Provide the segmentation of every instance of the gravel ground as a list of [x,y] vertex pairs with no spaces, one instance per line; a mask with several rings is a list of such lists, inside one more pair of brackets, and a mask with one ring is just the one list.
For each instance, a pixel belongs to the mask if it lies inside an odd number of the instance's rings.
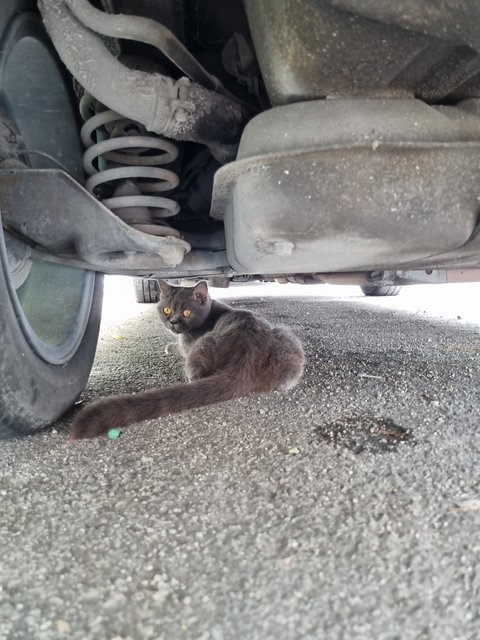
[[[301,297],[263,297],[259,288],[257,297],[232,301],[292,326],[304,343],[307,359],[305,376],[296,390],[267,397],[251,397],[143,424],[123,432],[120,439],[67,443],[68,418],[39,435],[2,443],[0,450],[1,552],[0,563],[0,640],[304,640],[477,640],[480,636],[480,478],[478,425],[480,413],[480,326],[453,320],[437,320],[398,310],[388,301]],[[183,379],[180,359],[162,352],[169,338],[159,326],[153,306],[144,307],[140,315],[105,326],[84,402],[102,395],[138,390]]]

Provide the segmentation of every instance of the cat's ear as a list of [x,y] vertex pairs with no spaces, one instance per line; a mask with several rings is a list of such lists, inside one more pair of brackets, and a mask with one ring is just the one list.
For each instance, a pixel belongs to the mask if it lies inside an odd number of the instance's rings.
[[158,282],[160,289],[161,293],[165,296],[169,296],[171,294],[172,288],[168,283],[163,280],[159,279]]
[[200,304],[205,304],[209,296],[207,282],[201,281],[195,285],[192,290],[192,295]]

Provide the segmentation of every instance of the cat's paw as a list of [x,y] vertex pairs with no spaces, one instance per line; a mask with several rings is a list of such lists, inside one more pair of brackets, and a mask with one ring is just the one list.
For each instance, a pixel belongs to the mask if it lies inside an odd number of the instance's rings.
[[178,342],[171,342],[166,345],[164,349],[164,353],[168,355],[182,355],[180,349]]

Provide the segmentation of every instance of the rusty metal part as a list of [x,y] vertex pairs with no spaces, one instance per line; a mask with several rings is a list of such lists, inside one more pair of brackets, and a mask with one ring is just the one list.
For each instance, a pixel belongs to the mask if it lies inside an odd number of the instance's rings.
[[99,113],[97,102],[86,92],[80,102],[80,110],[86,121],[81,130],[81,137],[86,150],[83,157],[83,165],[88,177],[85,186],[88,191],[101,199],[104,205],[108,207],[126,223],[144,232],[156,235],[179,235],[165,223],[163,219],[176,215],[180,209],[178,203],[168,195],[179,185],[179,175],[170,169],[166,169],[163,165],[171,165],[178,158],[179,152],[176,144],[152,133],[148,133],[140,123],[127,119],[115,112],[101,107]]
[[2,223],[5,229],[23,239],[28,239],[34,247],[61,257],[76,259],[88,264],[90,269],[101,271],[131,269],[155,270],[173,267],[182,263],[186,253],[190,252],[190,245],[179,237],[157,237],[140,232],[127,225],[99,202],[71,177],[62,171],[50,170],[12,170],[0,172],[0,206]]
[[19,268],[23,268],[20,260],[34,259],[114,274],[156,276],[168,278],[223,274],[232,275],[219,238],[214,235],[210,244],[216,248],[209,249],[207,239],[190,234],[190,239],[203,249],[190,251],[190,244],[181,238],[178,231],[171,229],[175,236],[157,237],[143,233],[127,225],[91,195],[77,182],[64,172],[50,169],[34,170],[0,170],[0,204],[1,220],[5,231],[18,241]]
[[176,81],[161,74],[129,69],[113,56],[100,37],[81,24],[71,13],[63,0],[39,0],[39,7],[50,37],[64,63],[79,83],[101,103],[126,117],[144,124],[147,130],[178,140],[188,140],[204,144],[209,147],[213,155],[222,163],[234,156],[241,133],[251,114],[249,109],[232,98],[210,90],[183,77]]
[[[459,283],[480,282],[480,269],[453,269],[445,270],[446,278],[446,282],[451,283]],[[429,275],[427,269],[426,273]]]
[[226,92],[219,80],[209,73],[174,35],[171,31],[158,22],[145,17],[117,14],[110,14],[95,8],[86,0],[65,0],[66,4],[74,16],[86,27],[96,33],[118,39],[134,40],[148,44],[158,49],[188,77],[193,81],[213,91]]
[[433,269],[402,271],[396,271],[395,284],[399,285],[420,284],[435,284],[458,283],[467,283],[480,282],[480,269],[476,268],[468,268],[464,269]]
[[377,286],[388,285],[402,286],[426,284],[467,283],[480,282],[480,269],[470,268],[472,269],[445,269],[405,270],[382,272],[357,272],[335,273],[322,273],[300,274],[281,276],[275,278],[276,282],[282,284],[290,283],[303,284],[320,284],[343,285],[349,286],[353,285],[364,286],[373,285]]

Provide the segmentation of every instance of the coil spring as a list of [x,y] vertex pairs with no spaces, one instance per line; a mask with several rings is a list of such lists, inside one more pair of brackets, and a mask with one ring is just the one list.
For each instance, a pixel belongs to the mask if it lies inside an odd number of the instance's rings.
[[151,234],[180,236],[179,232],[165,224],[165,219],[177,214],[180,208],[177,202],[171,198],[155,194],[175,189],[180,182],[177,173],[159,166],[174,162],[179,154],[178,147],[173,143],[153,134],[148,133],[142,125],[108,109],[96,113],[94,109],[95,102],[89,94],[85,94],[80,101],[80,110],[85,122],[81,130],[82,141],[86,148],[83,158],[83,165],[88,177],[85,185],[88,191],[98,197],[103,192],[110,192],[106,198],[102,198],[102,202],[129,225]]

